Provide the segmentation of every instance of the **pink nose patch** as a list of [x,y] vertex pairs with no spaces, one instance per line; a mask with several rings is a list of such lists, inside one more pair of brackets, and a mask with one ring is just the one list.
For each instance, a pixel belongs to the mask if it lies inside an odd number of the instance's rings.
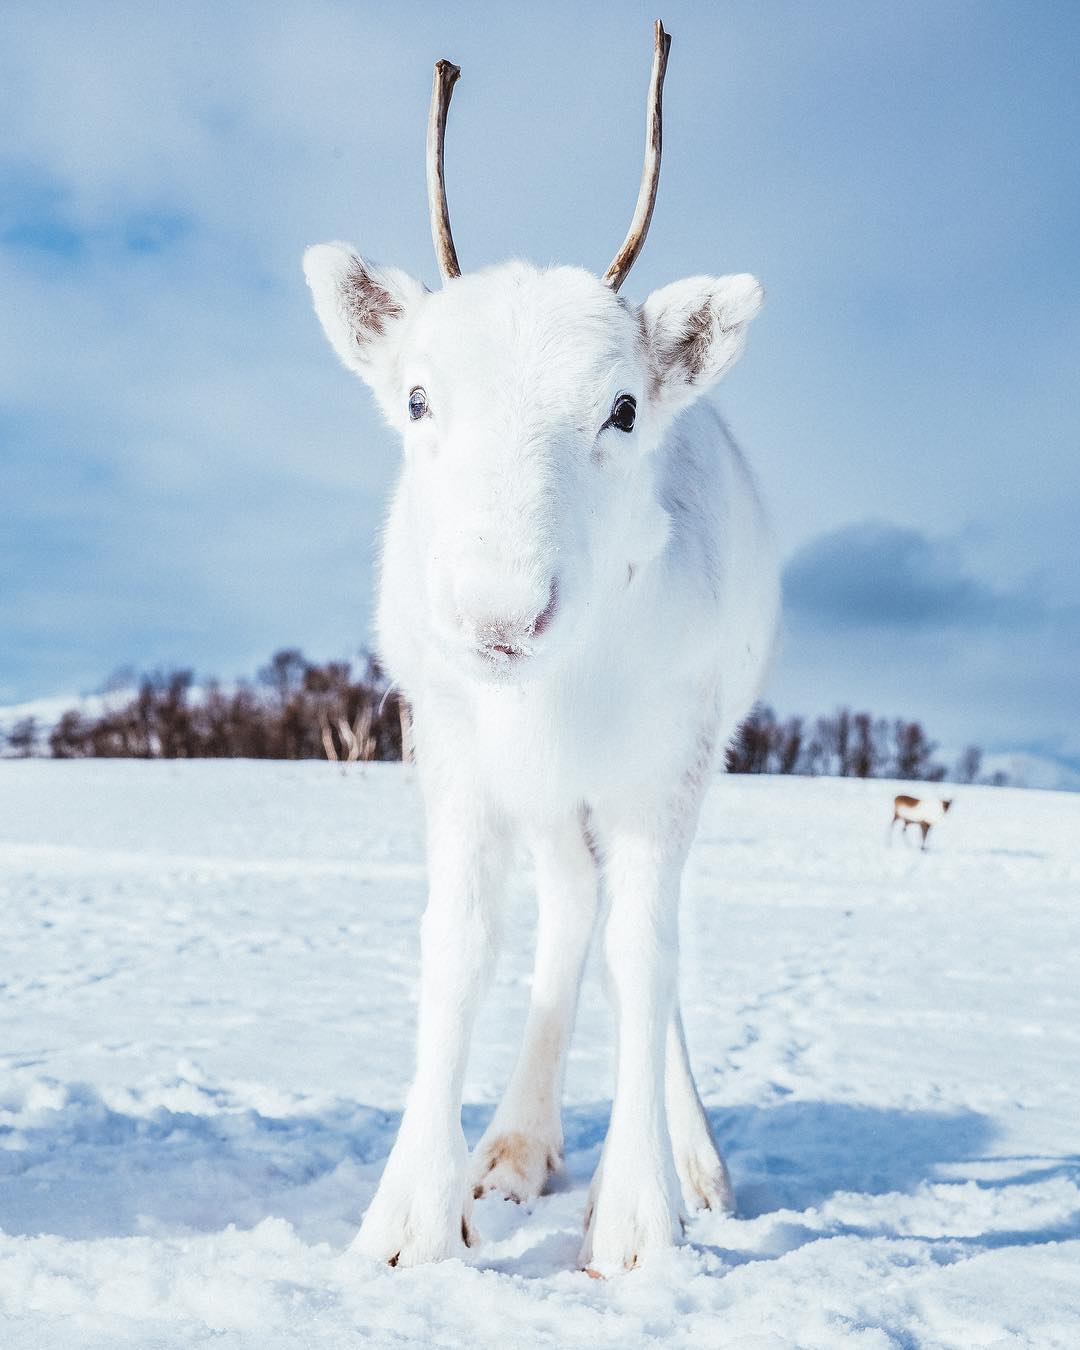
[[554,579],[551,584],[547,606],[529,623],[492,621],[481,628],[481,649],[493,655],[497,653],[510,659],[518,659],[526,655],[526,644],[538,637],[549,627],[558,605],[558,585]]

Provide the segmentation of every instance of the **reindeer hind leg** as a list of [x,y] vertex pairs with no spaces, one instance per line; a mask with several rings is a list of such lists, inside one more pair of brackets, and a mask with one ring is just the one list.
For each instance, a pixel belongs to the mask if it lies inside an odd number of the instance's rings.
[[735,1205],[729,1174],[718,1148],[694,1081],[679,1007],[676,1003],[667,1034],[665,1082],[665,1099],[674,1156],[685,1208],[689,1214],[704,1208],[728,1215],[734,1213]]

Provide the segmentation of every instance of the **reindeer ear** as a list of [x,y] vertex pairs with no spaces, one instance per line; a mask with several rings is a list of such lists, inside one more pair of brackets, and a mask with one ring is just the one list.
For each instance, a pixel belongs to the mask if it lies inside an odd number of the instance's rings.
[[382,399],[392,381],[404,323],[427,294],[425,286],[398,269],[373,266],[346,244],[334,243],[309,247],[304,256],[304,272],[313,296],[315,309],[329,342],[347,368],[360,375]]
[[762,292],[758,281],[747,273],[718,277],[701,276],[679,281],[653,292],[644,303],[643,313],[662,402],[674,412],[690,404],[733,365],[743,351],[746,327],[762,306]]

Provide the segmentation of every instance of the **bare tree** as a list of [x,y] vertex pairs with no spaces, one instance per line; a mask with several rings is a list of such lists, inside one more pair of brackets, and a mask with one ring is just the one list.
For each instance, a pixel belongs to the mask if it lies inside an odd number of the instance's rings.
[[726,762],[728,771],[734,773],[763,773],[768,771],[769,757],[773,742],[776,720],[772,709],[761,704],[756,704],[749,715],[740,725],[727,751]]
[[920,723],[916,721],[908,722],[898,719],[894,725],[894,754],[893,777],[909,780],[938,781],[944,777],[944,767],[931,761],[937,746],[928,740]]
[[855,776],[865,778],[879,776],[883,770],[887,756],[886,744],[888,731],[885,719],[874,720],[868,711],[854,714],[852,719],[853,735],[850,757],[851,772]]
[[956,769],[956,778],[958,782],[970,784],[976,782],[981,769],[982,761],[982,752],[980,748],[974,745],[970,745],[965,748],[960,757]]
[[64,712],[49,734],[49,748],[53,758],[73,758],[86,756],[89,752],[89,723],[78,710],[73,709]]
[[38,739],[38,727],[37,720],[33,715],[17,720],[7,734],[8,747],[15,757],[24,758],[31,757],[35,751]]
[[932,760],[935,745],[928,740],[919,722],[875,718],[868,712],[853,713],[845,707],[830,715],[817,718],[809,731],[805,719],[793,716],[781,724],[772,709],[758,703],[738,729],[726,754],[729,773],[775,773],[813,776],[900,777],[934,781],[944,777],[944,768]]
[[776,749],[776,761],[774,771],[781,774],[793,774],[798,772],[802,757],[803,739],[803,719],[799,717],[792,717],[782,727],[778,728],[778,743]]

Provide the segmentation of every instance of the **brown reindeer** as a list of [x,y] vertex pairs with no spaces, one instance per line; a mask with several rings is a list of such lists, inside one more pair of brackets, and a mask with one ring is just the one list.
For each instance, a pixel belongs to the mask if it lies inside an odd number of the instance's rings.
[[927,849],[927,837],[932,826],[941,821],[952,805],[952,799],[921,799],[901,794],[894,798],[894,814],[890,827],[890,836],[893,827],[898,820],[903,822],[903,834],[910,824],[918,824],[922,834],[922,851]]

